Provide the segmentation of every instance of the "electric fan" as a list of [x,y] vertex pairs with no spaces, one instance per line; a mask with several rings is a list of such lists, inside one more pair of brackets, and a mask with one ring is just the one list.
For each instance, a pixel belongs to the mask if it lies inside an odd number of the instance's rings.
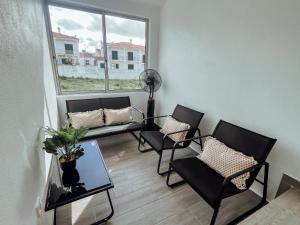
[[[161,78],[159,74],[156,70],[152,69],[146,69],[140,74],[139,79],[140,85],[143,90],[149,92],[149,96],[147,110],[147,117],[153,117],[154,115],[155,101],[153,97],[154,97],[154,92],[156,92],[160,87],[162,82]],[[147,120],[147,129],[153,129],[154,127],[154,118],[152,119]]]

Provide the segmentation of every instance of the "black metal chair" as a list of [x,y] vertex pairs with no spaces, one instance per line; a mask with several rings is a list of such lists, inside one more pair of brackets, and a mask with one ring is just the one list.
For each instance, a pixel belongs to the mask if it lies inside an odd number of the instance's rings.
[[[164,150],[179,149],[185,148],[189,146],[192,141],[196,143],[202,147],[202,141],[200,137],[198,142],[194,139],[189,139],[194,137],[195,133],[198,132],[199,137],[201,134],[200,130],[198,127],[202,118],[204,117],[204,113],[199,112],[181,105],[177,105],[174,110],[173,115],[168,115],[153,117],[148,117],[143,120],[143,127],[145,127],[145,122],[150,119],[166,117],[171,116],[178,121],[186,123],[190,125],[190,130],[184,130],[167,134],[163,134],[158,130],[152,130],[150,131],[146,130],[142,130],[140,133],[138,149],[141,152],[146,152],[151,150],[155,150],[159,155],[159,160],[157,170],[158,175],[163,175],[168,173],[168,171],[160,172],[160,168],[162,156]],[[182,132],[184,131],[188,131],[186,138],[188,140],[178,143],[172,140],[169,135]],[[143,138],[143,143],[147,142],[152,148],[142,150],[140,148],[142,141]]]
[[[238,194],[246,190],[237,189],[235,185],[231,183],[231,180],[245,173],[250,172],[250,178],[245,182],[248,190],[255,180],[256,181],[263,185],[263,195],[259,204],[233,220],[228,224],[236,224],[246,217],[266,204],[268,175],[269,165],[266,161],[266,159],[276,141],[277,140],[256,133],[237,126],[221,120],[216,127],[212,135],[206,135],[189,139],[191,140],[211,136],[224,143],[229,147],[241,152],[246,155],[255,157],[254,158],[259,164],[244,170],[225,178],[216,172],[199,159],[196,157],[174,160],[173,161],[174,153],[176,148],[173,148],[169,170],[166,182],[168,186],[173,187],[186,182],[214,209],[214,212],[211,221],[211,225],[215,224],[217,216],[222,199]],[[170,175],[172,171],[175,171],[184,179],[176,183],[170,184]],[[259,171],[264,165],[264,180],[261,181],[256,178]]]

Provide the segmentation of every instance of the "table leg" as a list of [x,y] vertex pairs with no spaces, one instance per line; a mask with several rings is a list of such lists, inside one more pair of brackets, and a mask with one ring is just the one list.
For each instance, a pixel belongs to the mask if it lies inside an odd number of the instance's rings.
[[106,190],[109,201],[109,202],[111,209],[111,213],[106,217],[92,224],[93,225],[98,225],[109,220],[113,215],[114,214],[114,210],[113,206],[109,192],[109,190]]

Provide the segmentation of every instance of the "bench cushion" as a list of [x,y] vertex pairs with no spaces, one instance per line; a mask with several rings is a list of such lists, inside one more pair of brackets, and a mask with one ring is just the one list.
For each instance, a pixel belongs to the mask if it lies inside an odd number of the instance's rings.
[[88,139],[94,137],[101,137],[128,132],[130,132],[137,131],[141,129],[141,124],[135,121],[132,122],[127,124],[118,125],[106,126],[89,130],[84,139]]

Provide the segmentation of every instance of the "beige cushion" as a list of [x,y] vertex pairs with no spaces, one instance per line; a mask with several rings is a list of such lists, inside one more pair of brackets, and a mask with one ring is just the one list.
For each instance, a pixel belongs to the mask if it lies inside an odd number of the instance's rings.
[[[205,141],[203,149],[203,153],[197,157],[204,162],[210,167],[220,174],[224,177],[227,177],[238,172],[248,168],[257,164],[253,157],[247,156],[240,152],[234,150],[226,146],[226,145],[214,138],[210,137]],[[231,181],[237,188],[242,190],[246,188],[246,180],[250,177],[250,173],[248,172],[236,178]]]
[[101,109],[97,110],[84,112],[68,113],[72,126],[77,129],[81,127],[92,128],[104,126],[103,109]]
[[104,109],[105,120],[105,124],[107,125],[120,124],[125,124],[131,122],[132,122],[133,116],[133,111],[132,107],[126,107],[128,108],[118,109]]
[[[160,131],[161,133],[166,134],[179,131],[190,129],[190,125],[182,122],[180,122],[175,119],[171,117],[168,117],[165,122],[161,130]],[[188,132],[188,131],[178,133],[169,135],[170,138],[176,142],[184,140]]]

